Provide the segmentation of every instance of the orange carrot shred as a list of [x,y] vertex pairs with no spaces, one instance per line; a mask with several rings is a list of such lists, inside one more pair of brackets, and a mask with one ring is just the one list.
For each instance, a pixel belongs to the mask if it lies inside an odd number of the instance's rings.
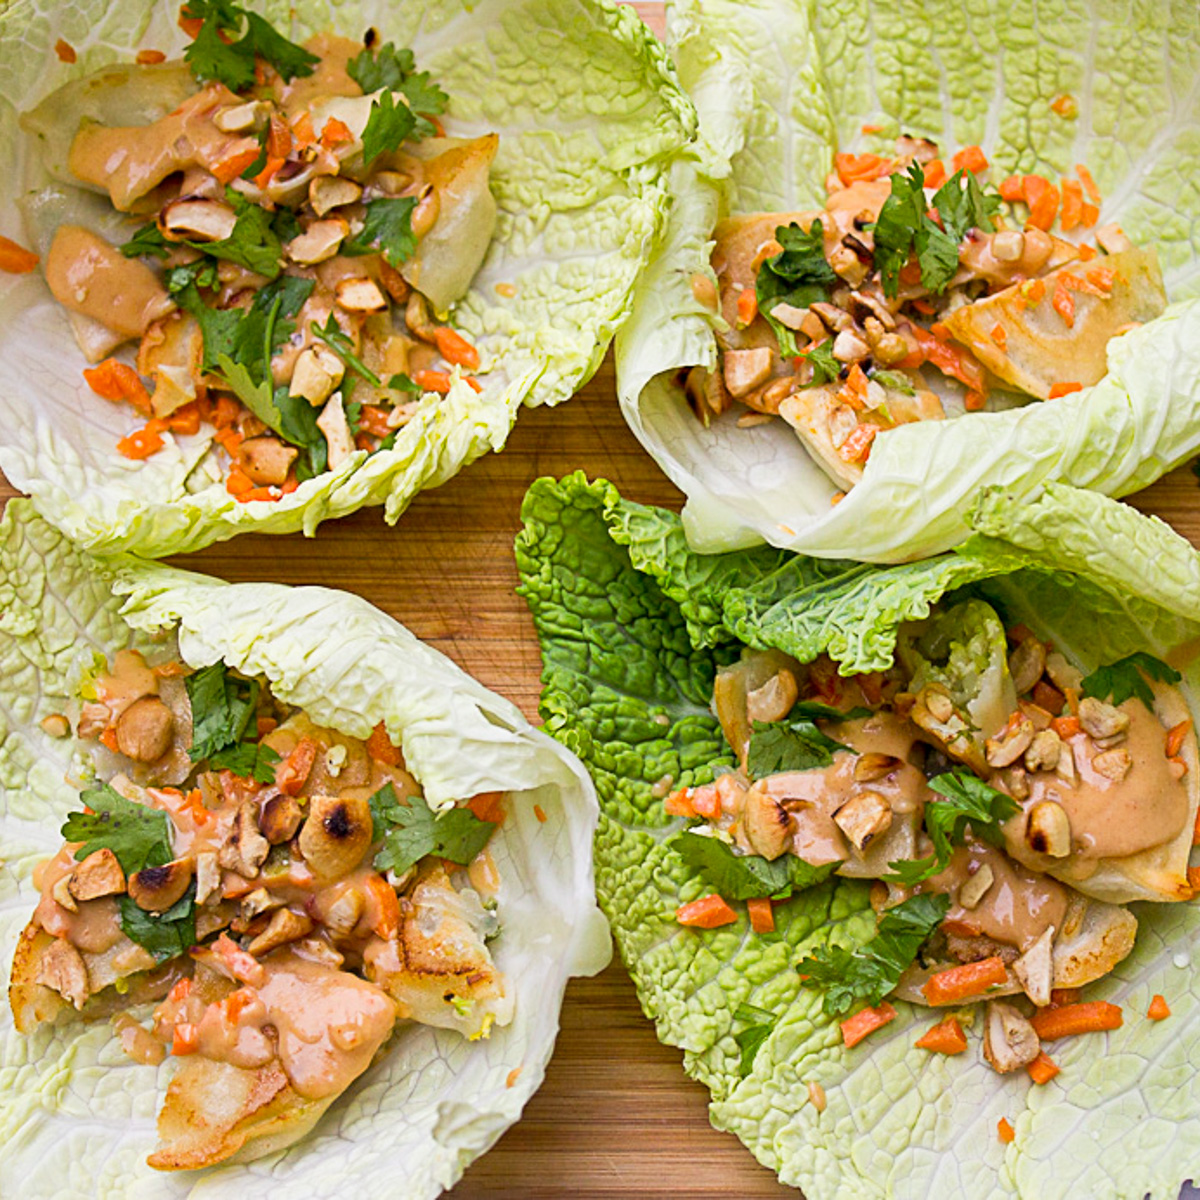
[[1188,867],[1187,872],[1187,877],[1188,883],[1194,892],[1200,892],[1200,867]]
[[68,64],[74,64],[77,60],[77,54],[74,48],[71,44],[60,38],[55,45],[55,52],[58,59],[62,62]]
[[1064,382],[1052,385],[1048,394],[1048,399],[1054,399],[1082,390],[1083,384],[1076,382]]
[[1165,751],[1168,758],[1178,755],[1183,745],[1185,739],[1192,726],[1192,720],[1184,719],[1169,730],[1166,736],[1165,745]]
[[981,149],[978,145],[968,145],[953,156],[952,163],[955,171],[964,170],[974,173],[979,173],[988,169],[988,162]]
[[949,1017],[931,1028],[919,1039],[915,1042],[915,1046],[936,1053],[951,1055],[961,1053],[967,1049],[967,1041],[957,1018]]
[[1056,283],[1052,298],[1052,306],[1068,327],[1073,327],[1074,323],[1075,309],[1074,300],[1064,282],[1064,278],[1060,276]]
[[1084,1002],[1040,1010],[1030,1019],[1035,1031],[1044,1042],[1089,1032],[1097,1032],[1119,1028],[1123,1022],[1122,1011],[1119,1006],[1104,1002]]
[[318,744],[312,739],[303,737],[275,768],[275,782],[280,791],[293,796],[298,795],[311,772],[318,750]]
[[1047,232],[1053,224],[1058,211],[1060,195],[1058,189],[1047,180],[1040,176],[1025,176],[1026,198],[1030,206],[1029,223]]
[[717,817],[720,812],[720,802],[714,787],[700,788],[691,796],[691,802],[696,815],[711,819]]
[[1157,1021],[1165,1020],[1171,1015],[1171,1011],[1164,997],[1160,994],[1155,994],[1148,1009],[1147,1014],[1148,1018]]
[[7,238],[0,235],[0,271],[12,274],[27,274],[32,272],[37,266],[40,260],[39,256]]
[[171,1054],[178,1056],[188,1055],[196,1052],[199,1042],[197,1026],[193,1023],[181,1022],[173,1027]]
[[972,389],[968,390],[964,398],[964,406],[967,411],[982,411],[986,405],[986,394],[980,391]]
[[220,182],[228,184],[238,177],[258,159],[260,151],[257,147],[252,146],[232,153],[214,163],[211,169],[213,174]]
[[400,766],[403,760],[400,749],[393,744],[389,736],[384,722],[380,721],[375,725],[366,741],[366,748],[370,757],[376,761],[391,766]]
[[1075,98],[1069,94],[1059,94],[1050,104],[1051,109],[1059,116],[1068,120],[1075,120],[1078,116],[1078,104]]
[[97,394],[112,401],[126,400],[148,417],[151,412],[150,396],[136,371],[131,367],[111,357],[91,368],[84,368],[83,375],[90,388]]
[[428,369],[413,372],[413,381],[425,391],[447,394],[451,388],[451,377],[447,372]]
[[1035,1085],[1043,1085],[1047,1083],[1059,1074],[1061,1070],[1045,1052],[1040,1052],[1037,1058],[1027,1065],[1026,1069],[1031,1079]]
[[137,430],[118,441],[116,447],[119,453],[128,458],[135,460],[141,460],[149,457],[162,448],[164,444],[159,432],[147,425],[141,429]]
[[478,819],[499,825],[503,824],[507,813],[503,805],[504,793],[492,791],[480,793],[470,799],[467,806]]
[[116,737],[115,727],[109,726],[102,731],[99,738],[100,742],[107,748],[115,753],[119,752],[119,746]]
[[983,994],[992,987],[1003,985],[1008,979],[1007,970],[1002,959],[998,955],[986,959],[954,967],[935,973],[926,981],[921,990],[931,1006],[954,1003]]
[[163,51],[155,49],[142,49],[137,53],[136,62],[141,65],[153,65],[161,63],[165,61],[166,55]]
[[843,185],[849,187],[853,182],[874,180],[891,173],[894,163],[890,160],[874,154],[865,154],[857,155],[846,153],[840,153],[835,156],[835,169]]
[[862,422],[856,426],[838,449],[838,454],[844,461],[851,462],[863,461],[869,458],[871,447],[876,436],[880,431],[880,426],[870,422]]
[[533,809],[536,818],[540,823],[544,823],[548,820],[547,815],[539,804],[534,804]]
[[1001,182],[998,189],[1003,200],[1011,203],[1025,200],[1025,193],[1024,176],[1018,175],[1011,175]]
[[872,135],[882,133],[883,129],[881,125],[868,123],[861,126],[861,132],[865,135]]
[[746,287],[740,293],[737,300],[737,322],[740,327],[745,327],[752,323],[756,317],[758,311],[756,294],[754,288]]
[[753,898],[746,901],[751,927],[756,933],[774,933],[775,927],[772,904],[769,898]]
[[1076,164],[1075,169],[1077,175],[1082,182],[1084,188],[1090,200],[1097,206],[1101,204],[1101,193],[1089,169],[1083,164]]
[[292,130],[296,148],[303,149],[316,143],[316,136],[312,121],[310,112],[306,109],[293,121]]
[[1081,185],[1075,181],[1065,178],[1061,181],[1062,197],[1062,208],[1060,218],[1060,224],[1063,231],[1068,232],[1075,228],[1082,221],[1082,208],[1083,202]]
[[924,169],[925,187],[936,188],[946,181],[947,175],[945,166],[941,159],[933,159]]
[[993,342],[1002,350],[1006,348],[1007,342],[1007,333],[1005,328],[1002,324],[998,323],[991,329],[990,336]]
[[481,363],[477,349],[457,332],[449,327],[440,326],[435,329],[435,341],[439,353],[445,360],[453,365],[459,365],[471,370],[477,369]]
[[681,906],[676,911],[676,919],[679,924],[695,928],[712,929],[736,922],[738,918],[736,913],[720,895],[713,893]]
[[1111,292],[1117,274],[1113,268],[1101,265],[1089,269],[1086,274],[1087,280],[1103,292]]
[[1061,739],[1066,740],[1082,732],[1082,725],[1076,716],[1055,717],[1051,722],[1051,728],[1058,734]]
[[667,814],[675,816],[694,817],[696,813],[688,797],[688,789],[681,788],[667,796],[664,800],[664,810]]
[[1009,1121],[1005,1118],[1001,1118],[998,1123],[997,1128],[1000,1141],[1005,1144],[1011,1144],[1015,1139],[1015,1132]]
[[335,117],[331,117],[326,120],[321,133],[321,145],[327,149],[331,149],[337,145],[353,141],[353,135],[349,127]]
[[870,1034],[894,1020],[897,1015],[896,1009],[887,1001],[875,1008],[866,1008],[839,1023],[846,1048],[852,1048]]
[[1099,208],[1095,205],[1085,202],[1082,207],[1081,214],[1082,224],[1087,228],[1091,228],[1095,226],[1099,218]]

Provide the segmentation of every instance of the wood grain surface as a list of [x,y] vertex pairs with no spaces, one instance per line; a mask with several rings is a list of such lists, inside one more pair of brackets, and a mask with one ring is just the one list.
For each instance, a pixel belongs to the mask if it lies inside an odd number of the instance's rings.
[[[523,412],[503,454],[486,456],[442,488],[421,495],[393,529],[374,508],[322,526],[315,538],[246,535],[174,562],[230,580],[329,585],[357,593],[387,612],[537,721],[540,662],[531,619],[514,590],[517,578],[512,552],[523,494],[534,478],[582,469],[591,477],[606,476],[630,499],[678,508],[682,497],[635,441],[618,411],[610,358],[590,383],[564,407]],[[568,1196],[584,1200],[629,1200],[659,1197],[734,1200],[793,1196],[732,1137],[708,1125],[705,1089],[683,1076],[680,1052],[659,1044],[622,967],[616,963],[594,979],[576,980],[568,988],[557,1047],[544,1083],[519,1121],[449,1194],[457,1200],[547,1200]],[[1161,516],[1200,547],[1200,483],[1185,467],[1131,500],[1139,509]],[[635,4],[652,28],[661,33],[661,5]],[[0,475],[0,500],[16,494]]]

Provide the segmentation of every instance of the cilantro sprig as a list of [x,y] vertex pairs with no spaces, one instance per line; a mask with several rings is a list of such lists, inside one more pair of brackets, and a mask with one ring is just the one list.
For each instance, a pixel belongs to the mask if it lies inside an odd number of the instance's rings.
[[417,247],[417,238],[412,229],[411,218],[417,203],[415,197],[387,197],[369,201],[365,206],[366,213],[362,229],[343,243],[340,251],[348,257],[380,252],[391,266],[396,267],[412,257]]
[[1000,824],[1020,812],[1020,806],[1009,796],[966,771],[952,771],[935,776],[928,786],[946,799],[928,802],[924,815],[925,828],[934,846],[935,854],[921,859],[891,862],[892,879],[906,886],[913,886],[939,873],[948,865],[955,845],[964,843],[968,824],[975,837],[998,846],[1004,845]]
[[104,783],[85,789],[81,794],[81,801],[90,811],[70,813],[60,831],[66,841],[83,843],[75,853],[76,860],[80,862],[96,851],[107,848],[113,851],[126,875],[135,873],[146,866],[160,866],[172,860],[171,827],[167,813],[126,799],[108,784]]
[[821,219],[815,219],[806,233],[797,223],[777,227],[775,236],[782,248],[779,253],[763,262],[756,277],[756,305],[775,333],[783,357],[795,356],[799,351],[794,332],[771,316],[774,306],[783,303],[802,309],[815,302],[828,300],[830,288],[839,280],[824,255],[823,228]]
[[845,721],[869,714],[869,710],[858,708],[845,712],[824,704],[808,701],[797,702],[783,721],[766,723],[754,721],[747,758],[747,770],[753,780],[784,771],[799,771],[831,765],[833,753],[846,747],[817,728],[815,720]]
[[408,48],[397,49],[390,41],[377,50],[366,48],[347,64],[347,72],[360,86],[364,94],[368,95],[384,89],[402,94],[409,110],[414,116],[413,127],[403,136],[428,137],[437,131],[427,117],[442,115],[450,98],[432,79],[428,72],[416,72],[413,52]]
[[734,1033],[734,1040],[741,1052],[739,1067],[739,1074],[743,1079],[748,1075],[759,1050],[772,1033],[776,1023],[776,1016],[769,1011],[743,1002],[738,1004],[733,1013],[733,1020],[744,1023],[742,1029]]
[[332,313],[324,326],[311,326],[313,335],[325,344],[341,358],[347,369],[352,371],[372,387],[380,390],[384,385],[380,377],[368,368],[355,353],[352,340],[341,328]]
[[196,37],[183,55],[195,76],[203,82],[219,81],[237,93],[256,84],[255,59],[260,58],[270,64],[285,81],[311,75],[319,61],[318,57],[279,34],[264,18],[228,0],[188,0],[182,16],[203,21]]
[[1084,678],[1081,687],[1084,695],[1119,705],[1132,697],[1137,697],[1149,709],[1153,710],[1155,695],[1144,677],[1171,684],[1178,683],[1182,677],[1180,673],[1161,660],[1145,652],[1136,652],[1110,664],[1101,667]]
[[397,799],[393,785],[388,782],[371,796],[369,802],[374,828],[374,840],[383,843],[374,860],[375,869],[382,871],[391,870],[399,876],[426,856],[431,854],[465,866],[485,847],[496,827],[493,823],[481,820],[468,808],[454,808],[436,814],[421,796],[408,796],[403,804]]
[[185,685],[191,706],[193,733],[190,755],[193,761],[200,761],[240,743],[256,708],[260,687],[256,680],[243,679],[232,674],[220,661],[186,676]]
[[195,904],[196,885],[193,880],[184,896],[172,906],[159,914],[152,914],[143,910],[127,895],[118,896],[121,927],[125,935],[148,950],[158,963],[183,955],[196,943]]
[[952,902],[947,894],[920,893],[887,910],[880,918],[875,935],[856,951],[830,945],[818,947],[797,965],[803,987],[824,989],[822,1009],[830,1017],[841,1017],[861,1001],[874,1007],[897,986],[901,976],[914,961],[918,952],[946,915]]
[[280,761],[281,755],[268,745],[246,740],[209,756],[209,768],[216,770],[228,769],[236,776],[265,784],[273,783],[275,776],[275,765]]
[[815,867],[793,854],[785,854],[771,861],[757,855],[739,854],[719,838],[685,830],[671,839],[670,845],[690,868],[701,876],[715,891],[728,900],[744,900],[758,898],[784,899],[828,878],[836,863]]

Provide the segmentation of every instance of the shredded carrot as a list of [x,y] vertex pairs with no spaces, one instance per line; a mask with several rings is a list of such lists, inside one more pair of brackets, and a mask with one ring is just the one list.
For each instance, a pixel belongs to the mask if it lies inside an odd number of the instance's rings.
[[1075,170],[1077,175],[1082,182],[1084,188],[1090,200],[1096,205],[1100,205],[1102,197],[1099,189],[1089,169],[1083,164],[1075,164]]
[[1082,244],[1077,247],[1080,261],[1085,263],[1089,262],[1095,258],[1097,252],[1093,246]]
[[379,406],[363,404],[359,420],[360,429],[373,437],[380,438],[386,438],[393,430],[387,423],[390,410]]
[[435,341],[439,353],[447,362],[473,370],[478,369],[480,361],[477,349],[453,329],[443,326],[435,328]]
[[493,791],[480,793],[474,796],[468,801],[467,806],[478,819],[497,825],[503,824],[506,816],[503,801],[504,792]]
[[924,169],[924,182],[926,187],[937,188],[946,181],[947,175],[944,163],[939,159],[933,159]]
[[980,926],[974,922],[965,919],[953,918],[946,918],[941,924],[940,929],[948,935],[962,937],[972,937],[979,936],[982,931]]
[[959,380],[970,390],[982,392],[986,391],[984,371],[981,365],[968,350],[942,341],[914,324],[912,330],[924,359],[940,369],[943,373]]
[[772,904],[770,898],[753,898],[746,901],[751,927],[755,933],[774,933],[775,927]]
[[716,818],[720,812],[720,801],[715,789],[711,786],[695,790],[691,798],[692,806],[696,815],[710,819]]
[[934,337],[941,341],[946,341],[950,340],[952,336],[948,326],[939,321],[934,321],[929,328]]
[[858,411],[866,409],[866,401],[869,394],[869,380],[859,364],[855,362],[848,373],[843,390],[842,396],[852,408]]
[[270,119],[266,141],[266,148],[269,159],[278,158],[286,159],[293,147],[293,135],[292,130],[283,117],[278,114],[273,114]]
[[713,893],[679,907],[676,911],[676,919],[679,924],[687,926],[708,929],[720,927],[737,921],[737,914],[720,895]]
[[[243,441],[242,435],[235,429],[231,428],[217,429],[214,435],[214,440],[224,448],[232,458],[236,454]],[[241,473],[240,468],[231,466],[231,472],[236,470]],[[248,479],[243,475],[241,476],[249,483]]]
[[317,140],[310,113],[306,109],[292,122],[292,131],[295,147],[302,150],[315,144]]
[[1192,726],[1192,720],[1185,719],[1168,730],[1166,737],[1165,746],[1166,756],[1171,757],[1178,755],[1183,745],[1185,739]]
[[743,328],[751,324],[756,317],[758,311],[756,293],[753,288],[745,287],[740,293],[737,300],[737,320],[738,326]]
[[866,135],[871,135],[878,134],[883,132],[883,126],[876,124],[863,124],[861,127],[861,132]]
[[317,742],[304,736],[275,768],[275,785],[285,794],[295,796],[301,791],[311,772],[319,748]]
[[535,817],[540,823],[544,823],[548,820],[547,815],[539,804],[534,804],[533,809]]
[[258,159],[260,151],[256,146],[250,146],[239,151],[235,151],[215,162],[211,169],[214,176],[222,183],[228,184],[238,177]]
[[1064,382],[1052,385],[1048,394],[1048,399],[1054,399],[1082,390],[1083,384],[1076,382]]
[[1019,288],[1021,303],[1023,307],[1039,304],[1046,294],[1046,286],[1044,280],[1040,279],[1026,280]]
[[322,146],[327,149],[331,149],[338,145],[353,141],[353,135],[349,127],[335,117],[329,117],[324,123],[320,139]]
[[910,261],[903,266],[899,273],[899,278],[902,283],[910,285],[920,284],[921,280],[921,268],[919,263],[915,261]]
[[1024,176],[1018,175],[1011,175],[1001,182],[998,189],[1003,200],[1011,203],[1025,200]]
[[387,732],[384,721],[380,721],[373,728],[366,742],[366,748],[369,755],[373,760],[389,766],[401,766],[403,759],[400,749],[393,744]]
[[840,153],[835,156],[835,169],[843,185],[849,188],[854,182],[876,180],[891,173],[895,165],[892,160],[870,153],[858,155]]
[[1075,308],[1074,301],[1061,275],[1056,283],[1052,298],[1052,306],[1068,327],[1073,327],[1074,323]]
[[949,1017],[931,1028],[919,1039],[915,1042],[915,1046],[932,1052],[950,1055],[961,1053],[967,1049],[967,1042],[959,1021],[954,1017]]
[[1082,221],[1082,208],[1083,202],[1081,185],[1075,181],[1065,178],[1061,180],[1062,200],[1062,208],[1060,218],[1060,224],[1063,231],[1068,232],[1075,228]]
[[910,301],[913,308],[924,315],[929,316],[935,314],[937,311],[936,307],[928,300],[918,296]]
[[74,48],[71,44],[60,38],[55,45],[55,52],[58,59],[62,62],[68,64],[74,64],[77,60],[77,54]]
[[940,971],[932,975],[922,987],[922,991],[931,1006],[937,1006],[953,1003],[982,994],[992,987],[1003,985],[1008,979],[1007,970],[1002,959],[997,956]]
[[192,980],[185,977],[177,981],[172,987],[168,995],[168,999],[174,1003],[182,1003],[190,993],[192,986]]
[[1078,734],[1083,730],[1078,718],[1074,716],[1058,716],[1051,721],[1051,728],[1058,734],[1061,739],[1066,740]]
[[1095,226],[1098,221],[1100,213],[1099,208],[1095,205],[1085,202],[1082,207],[1081,214],[1082,224],[1087,228],[1091,228]]
[[1045,231],[1050,230],[1058,211],[1060,198],[1058,189],[1042,176],[1028,174],[1024,179],[1025,198],[1029,206],[1029,223]]
[[1200,891],[1200,867],[1188,867],[1187,872],[1187,878],[1188,884],[1194,893]]
[[181,1056],[188,1055],[196,1052],[198,1048],[198,1030],[196,1024],[185,1022],[174,1025],[172,1036],[172,1044],[171,1051],[172,1055]]
[[150,397],[140,377],[133,368],[110,357],[92,368],[84,368],[83,375],[91,390],[102,397],[113,401],[126,400],[148,417],[152,413]]
[[839,1023],[846,1048],[852,1048],[870,1034],[894,1020],[897,1015],[896,1009],[887,1001],[875,1008],[866,1008]]
[[285,157],[272,156],[268,155],[266,164],[260,173],[254,177],[253,182],[258,188],[265,188],[287,161]]
[[864,461],[868,459],[874,439],[880,431],[880,426],[870,422],[860,422],[838,448],[838,454],[844,461],[851,462]]
[[219,396],[211,416],[212,422],[217,429],[222,429],[232,426],[238,419],[241,409],[239,403],[230,396]]
[[1026,1069],[1031,1079],[1035,1085],[1043,1085],[1047,1083],[1060,1073],[1060,1069],[1045,1052],[1040,1052],[1037,1058],[1027,1065]]
[[1007,343],[1007,332],[1003,324],[997,323],[992,329],[990,333],[991,340],[1002,350],[1006,349]]
[[987,170],[989,165],[979,145],[970,145],[965,147],[953,156],[952,163],[955,171],[965,170],[976,174]]
[[234,465],[230,469],[226,482],[226,491],[231,495],[239,497],[251,492],[255,486],[252,481],[238,466]]
[[1015,1139],[1015,1132],[1009,1121],[1005,1118],[1001,1118],[998,1123],[997,1128],[1000,1141],[1005,1144],[1011,1144]]
[[1154,994],[1147,1012],[1148,1018],[1157,1021],[1165,1020],[1171,1015],[1171,1011],[1164,997],[1160,994]]
[[435,392],[446,395],[451,389],[451,378],[448,373],[429,369],[415,371],[412,376],[415,383],[426,392]]
[[668,814],[674,816],[694,817],[696,813],[688,796],[688,789],[680,788],[666,797],[664,801],[664,811]]
[[1069,94],[1059,94],[1050,104],[1051,109],[1059,116],[1068,120],[1075,120],[1078,116],[1078,104],[1075,98]]
[[354,444],[357,449],[369,452],[374,448],[375,440],[372,435],[364,431],[360,430],[354,437]]
[[0,271],[12,274],[27,274],[32,272],[37,266],[40,260],[39,256],[7,238],[0,236]]
[[119,453],[132,460],[143,460],[151,456],[163,447],[163,440],[158,431],[148,424],[141,429],[135,431],[118,441],[116,447]]
[[1122,1025],[1122,1011],[1119,1006],[1105,1002],[1084,1002],[1040,1010],[1030,1019],[1035,1031],[1044,1042],[1078,1034],[1116,1029]]
[[186,2],[180,8],[176,24],[192,39],[196,38],[203,26],[203,22],[201,18],[190,16]]
[[237,496],[236,500],[240,503],[259,501],[275,502],[280,498],[280,490],[273,486],[255,486],[250,490]]
[[141,65],[154,65],[164,62],[166,58],[166,54],[162,51],[155,49],[141,49],[136,56],[136,62]]
[[[1070,291],[1080,292],[1104,299],[1108,298],[1109,293],[1097,283],[1088,278],[1082,278],[1068,272],[1060,276],[1061,285]],[[1115,272],[1111,272],[1112,269],[1100,268],[1087,272],[1088,277],[1094,274],[1096,270],[1107,271],[1108,275],[1102,274],[1097,277],[1102,281],[1108,279],[1110,275],[1115,278]]]
[[506,1077],[505,1088],[513,1088],[523,1070],[523,1067],[519,1066],[510,1071]]
[[116,732],[114,726],[109,726],[103,730],[99,738],[100,742],[107,748],[116,754],[119,750],[116,736]]
[[1086,274],[1087,280],[1101,291],[1106,293],[1111,292],[1116,278],[1116,271],[1110,267],[1101,265],[1089,269]]

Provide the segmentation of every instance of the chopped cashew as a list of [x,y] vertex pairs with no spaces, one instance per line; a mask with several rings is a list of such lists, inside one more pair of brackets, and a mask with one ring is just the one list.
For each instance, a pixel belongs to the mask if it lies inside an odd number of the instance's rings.
[[747,790],[742,820],[744,833],[752,851],[769,860],[774,860],[784,853],[791,830],[791,819],[778,800],[756,786]]
[[984,1042],[984,1057],[997,1072],[1009,1073],[1035,1060],[1040,1052],[1040,1040],[1031,1023],[1012,1005],[1001,1001],[990,1001],[987,1006]]
[[991,887],[994,881],[994,872],[991,866],[985,862],[980,865],[977,871],[966,880],[958,889],[957,902],[964,909],[973,910],[981,901]]
[[857,850],[862,851],[875,836],[889,829],[892,819],[892,811],[884,797],[874,791],[863,791],[846,802],[833,815],[833,819]]
[[270,845],[258,830],[256,809],[258,805],[252,800],[246,800],[237,811],[231,832],[218,852],[218,861],[221,867],[234,871],[246,878],[254,878],[270,850]]
[[1070,853],[1071,833],[1069,818],[1064,808],[1053,800],[1042,800],[1032,806],[1029,812],[1025,837],[1028,845],[1035,852],[1058,858],[1065,857]]
[[160,218],[162,231],[169,239],[211,242],[224,240],[232,235],[237,219],[235,212],[231,206],[221,201],[208,199],[179,199],[167,205]]
[[323,404],[341,382],[344,376],[345,368],[340,358],[326,347],[318,345],[304,349],[297,358],[289,387],[290,395],[303,397],[315,406]]
[[326,403],[316,423],[326,438],[328,449],[328,466],[330,470],[335,470],[355,453],[355,446],[343,405],[342,395],[338,391]]
[[1026,994],[1035,1005],[1042,1007],[1050,1003],[1053,983],[1053,962],[1052,951],[1055,934],[1055,926],[1049,926],[1031,947],[1022,954],[1012,965],[1012,969]]
[[247,948],[250,954],[262,955],[282,945],[306,936],[313,930],[313,921],[306,915],[287,908],[281,908],[274,912],[266,928],[250,942]]
[[77,1010],[82,1008],[89,993],[88,977],[84,962],[78,950],[64,938],[57,938],[38,959],[36,978],[37,982],[56,991],[72,1003]]
[[1127,733],[1130,725],[1130,716],[1118,708],[1094,697],[1085,697],[1079,702],[1078,716],[1084,731],[1094,738],[1113,738]]
[[83,902],[109,895],[120,894],[126,891],[126,877],[115,854],[111,849],[105,847],[90,854],[77,866],[68,878],[68,890],[75,900]]

